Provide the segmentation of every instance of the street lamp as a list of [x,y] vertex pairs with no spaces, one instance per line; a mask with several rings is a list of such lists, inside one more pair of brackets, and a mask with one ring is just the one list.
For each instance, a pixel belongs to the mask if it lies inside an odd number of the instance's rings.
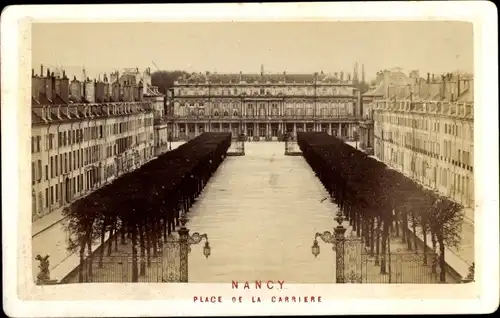
[[197,232],[196,232],[191,235],[189,235],[189,231],[185,226],[188,220],[186,213],[183,213],[180,218],[181,227],[182,228],[178,231],[181,232],[181,230],[187,230],[187,243],[190,245],[194,245],[199,244],[204,238],[205,240],[205,244],[203,249],[203,253],[206,258],[211,255],[211,248],[209,243],[207,234],[201,234]]
[[313,244],[311,248],[312,250],[312,254],[313,254],[315,258],[320,254],[320,249],[317,239],[315,238],[313,242]]
[[345,236],[346,228],[342,224],[344,219],[342,213],[339,208],[336,214],[336,216],[334,219],[338,224],[334,229],[333,233],[329,231],[324,231],[323,233],[317,232],[315,235],[311,251],[315,258],[320,254],[320,250],[318,242],[318,236],[323,242],[327,243],[332,244],[336,255],[335,259],[336,263],[336,283],[345,283],[344,266],[344,254]]

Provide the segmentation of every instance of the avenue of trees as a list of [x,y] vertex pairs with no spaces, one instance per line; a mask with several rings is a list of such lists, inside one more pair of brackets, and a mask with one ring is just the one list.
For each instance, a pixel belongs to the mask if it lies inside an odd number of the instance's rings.
[[[70,237],[68,251],[80,253],[79,282],[84,281],[84,273],[87,281],[92,279],[92,262],[98,262],[98,266],[102,266],[104,254],[111,256],[113,249],[118,251],[118,244],[126,244],[127,239],[131,239],[132,273],[132,281],[137,283],[139,275],[143,275],[151,257],[157,256],[169,234],[179,225],[179,217],[183,212],[187,212],[210,178],[224,159],[231,142],[230,133],[204,133],[171,151],[167,152],[137,169],[124,175],[74,203],[63,212],[67,219],[66,226]],[[92,252],[91,245],[100,241],[101,246],[97,254]],[[139,252],[141,257],[141,265],[138,264]],[[105,241],[106,233],[109,233],[109,239]]]
[[[338,139],[325,133],[305,132],[298,134],[298,143],[304,157],[330,194],[333,201],[337,204],[357,235],[362,236],[371,256],[376,257],[376,264],[380,266],[381,273],[386,273],[386,264],[385,257],[378,257],[387,254],[388,241],[391,235],[400,236],[411,252],[422,253],[425,264],[430,251],[426,247],[428,234],[431,239],[434,255],[439,255],[438,260],[432,260],[432,271],[436,274],[436,267],[439,263],[440,271],[439,278],[441,282],[445,282],[445,246],[457,248],[460,243],[460,227],[464,217],[461,206],[436,192],[425,188],[409,178],[373,158]],[[415,233],[423,233],[424,247],[420,252]]]

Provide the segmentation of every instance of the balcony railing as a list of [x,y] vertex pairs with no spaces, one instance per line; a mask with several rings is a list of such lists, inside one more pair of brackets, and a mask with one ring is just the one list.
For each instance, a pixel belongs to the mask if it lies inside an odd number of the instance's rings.
[[233,116],[199,115],[187,115],[185,116],[176,115],[172,116],[168,116],[164,119],[156,121],[155,119],[155,123],[171,122],[173,120],[187,120],[185,121],[194,120],[245,120],[249,119],[260,120],[323,120],[348,119],[355,120],[359,120],[362,118],[360,116],[350,115],[263,115],[245,115]]

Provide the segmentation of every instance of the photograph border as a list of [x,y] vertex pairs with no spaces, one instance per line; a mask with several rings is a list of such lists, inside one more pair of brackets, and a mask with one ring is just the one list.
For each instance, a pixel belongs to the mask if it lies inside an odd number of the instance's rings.
[[[2,186],[4,310],[8,316],[39,317],[124,316],[180,316],[309,314],[380,314],[439,313],[448,314],[493,312],[499,304],[499,269],[497,241],[499,236],[498,187],[498,27],[495,5],[491,2],[454,1],[450,2],[383,2],[247,4],[131,5],[80,5],[8,6],[1,12],[1,39],[2,171]],[[474,28],[475,126],[474,146],[475,203],[475,233],[476,281],[468,284],[406,285],[342,284],[289,284],[285,292],[307,295],[321,295],[324,302],[315,304],[293,303],[284,304],[262,303],[231,303],[231,297],[240,295],[270,297],[271,291],[231,290],[231,284],[135,284],[131,283],[42,286],[35,286],[32,275],[31,228],[30,197],[29,148],[31,117],[29,109],[31,92],[31,23],[120,22],[273,21],[382,21],[462,21],[472,23]],[[200,293],[221,295],[226,301],[221,304],[193,304],[192,298]]]

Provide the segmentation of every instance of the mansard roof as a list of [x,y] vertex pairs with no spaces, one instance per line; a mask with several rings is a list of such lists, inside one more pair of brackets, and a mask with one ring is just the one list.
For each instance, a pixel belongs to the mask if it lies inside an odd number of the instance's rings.
[[[316,74],[298,73],[287,74],[289,73],[272,74],[244,73],[239,74],[223,73],[208,73],[204,74],[200,73],[194,73],[184,81],[190,84],[197,84],[195,83],[203,84],[210,80],[211,83],[224,84],[239,83],[240,80],[249,83],[277,83],[281,82],[292,83],[312,83],[315,79]],[[334,83],[341,82],[339,78],[329,74],[318,74],[318,82],[329,83]]]

